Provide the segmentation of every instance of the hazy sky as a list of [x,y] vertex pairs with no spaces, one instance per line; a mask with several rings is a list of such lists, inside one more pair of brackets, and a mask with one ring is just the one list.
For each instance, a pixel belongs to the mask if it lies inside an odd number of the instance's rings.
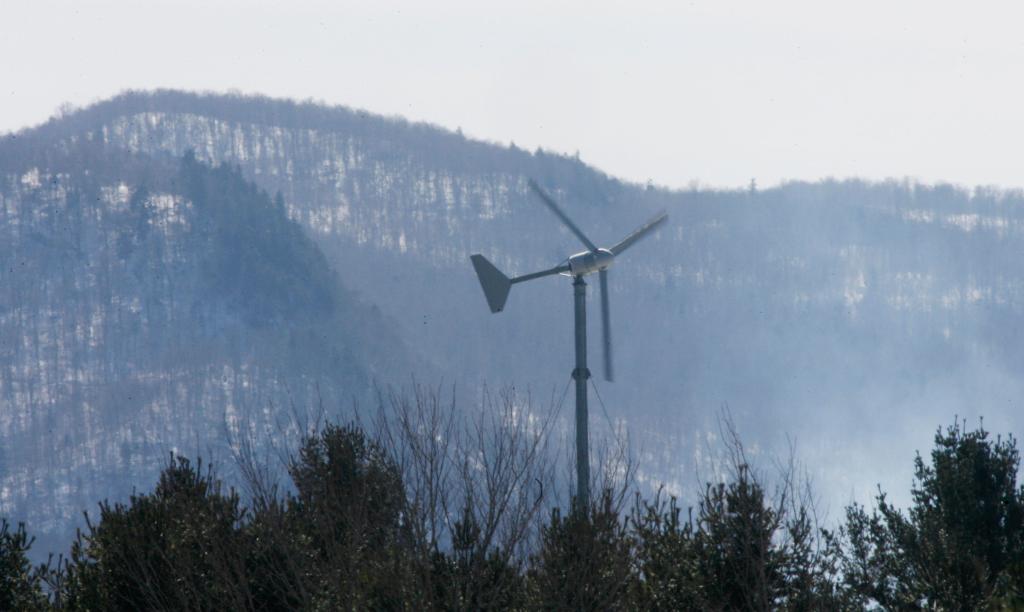
[[619,177],[683,188],[695,181],[713,186],[769,185],[785,179],[913,177],[927,181],[1024,187],[1024,23],[1021,3],[782,0],[649,3],[539,2],[332,2],[142,1],[76,2],[0,1],[0,133],[45,121],[64,101],[81,106],[128,89],[165,87],[255,93],[315,100],[435,123],[482,139],[580,154],[583,160]]

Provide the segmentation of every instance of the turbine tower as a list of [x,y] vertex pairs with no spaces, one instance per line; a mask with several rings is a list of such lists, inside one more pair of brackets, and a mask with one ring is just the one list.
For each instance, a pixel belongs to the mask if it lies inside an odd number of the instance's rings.
[[589,486],[590,480],[587,390],[587,384],[590,374],[587,364],[585,276],[597,272],[600,286],[603,340],[604,374],[607,382],[613,379],[608,283],[608,269],[620,254],[667,220],[667,214],[664,210],[613,246],[599,249],[561,209],[554,200],[531,179],[528,184],[540,199],[588,249],[569,256],[565,262],[552,268],[510,278],[498,269],[481,254],[473,254],[471,259],[492,314],[503,310],[512,285],[546,276],[560,274],[573,278],[575,339],[575,367],[572,373],[576,392],[576,443],[577,487],[576,508],[587,513],[590,503]]

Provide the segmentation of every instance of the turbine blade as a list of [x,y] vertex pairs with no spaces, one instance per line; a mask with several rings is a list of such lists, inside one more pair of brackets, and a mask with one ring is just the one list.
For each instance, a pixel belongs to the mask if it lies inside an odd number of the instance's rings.
[[608,286],[608,274],[607,270],[601,270],[599,274],[602,314],[603,341],[604,347],[604,368],[605,380],[610,382],[613,381],[612,355],[612,348],[610,322],[609,291]]
[[530,187],[538,196],[542,201],[572,232],[590,251],[595,251],[599,248],[583,234],[583,233],[558,206],[552,198],[548,194],[544,192],[536,182],[529,178],[528,183]]
[[668,217],[667,212],[662,211],[645,224],[634,231],[621,241],[609,249],[614,255],[618,255],[666,221]]

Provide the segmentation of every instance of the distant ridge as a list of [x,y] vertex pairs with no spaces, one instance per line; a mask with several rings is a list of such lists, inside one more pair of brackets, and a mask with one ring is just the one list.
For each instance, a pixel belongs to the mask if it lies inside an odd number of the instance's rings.
[[[460,133],[434,124],[408,121],[402,117],[381,115],[340,105],[327,106],[314,101],[297,101],[258,95],[198,93],[169,89],[151,91],[128,90],[114,97],[50,119],[39,126],[25,128],[2,138],[38,138],[48,142],[65,137],[70,133],[90,131],[117,118],[142,113],[168,113],[193,114],[226,121],[291,129],[313,129],[342,132],[377,143],[382,151],[410,151],[428,158],[433,157],[439,145],[457,147],[460,154],[444,159],[444,163],[458,163],[464,170],[477,172],[501,170],[510,163],[518,165],[528,162],[534,156],[528,150],[467,138]],[[578,161],[568,156],[544,152],[543,161],[536,169],[551,172],[544,167],[563,162],[577,166]]]

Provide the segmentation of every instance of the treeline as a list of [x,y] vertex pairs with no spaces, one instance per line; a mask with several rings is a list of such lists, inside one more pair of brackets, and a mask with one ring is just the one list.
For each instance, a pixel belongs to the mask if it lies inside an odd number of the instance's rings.
[[893,508],[881,491],[871,509],[852,504],[837,529],[820,526],[809,487],[791,464],[771,480],[749,462],[730,421],[726,417],[723,477],[707,483],[685,512],[673,496],[631,494],[633,468],[620,452],[608,453],[598,498],[590,508],[568,510],[549,487],[558,480],[552,458],[553,420],[541,418],[511,392],[490,399],[477,415],[459,415],[436,394],[417,391],[413,397],[392,396],[373,423],[324,424],[310,429],[286,460],[287,480],[278,480],[243,438],[235,440],[246,493],[226,487],[207,464],[172,455],[152,492],[133,495],[126,503],[103,503],[73,544],[69,556],[33,567],[25,556],[33,541],[23,526],[0,521],[0,610],[133,610],[438,609],[679,610],[1018,609],[1024,605],[1024,491],[1015,480],[1020,461],[1015,439],[997,437],[959,422],[937,432],[929,459],[917,455],[911,507]]

